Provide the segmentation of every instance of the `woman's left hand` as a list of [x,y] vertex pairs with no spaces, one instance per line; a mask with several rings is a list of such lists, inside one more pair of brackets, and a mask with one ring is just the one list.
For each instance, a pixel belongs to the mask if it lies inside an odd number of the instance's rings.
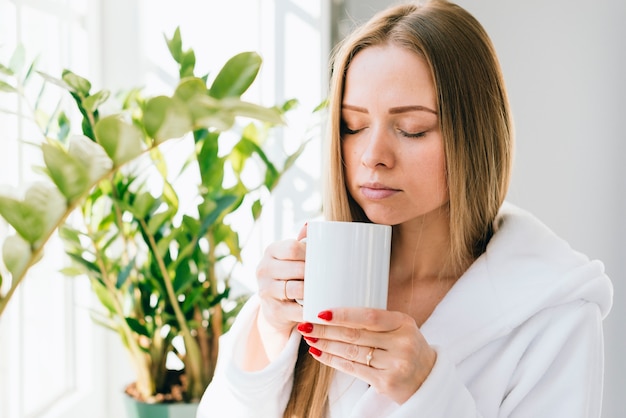
[[418,390],[429,374],[435,364],[436,352],[427,342],[419,330],[413,318],[400,312],[366,308],[337,308],[330,311],[324,311],[318,316],[328,324],[312,324],[307,322],[297,325],[310,347],[309,352],[320,362],[341,371],[354,376],[368,383],[380,393],[384,394],[400,404],[404,403]]

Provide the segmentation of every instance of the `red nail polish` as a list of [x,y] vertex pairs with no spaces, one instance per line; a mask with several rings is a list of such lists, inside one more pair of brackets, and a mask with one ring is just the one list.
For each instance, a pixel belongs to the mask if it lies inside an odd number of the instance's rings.
[[318,357],[322,355],[322,351],[314,347],[309,347],[309,352],[317,357]]
[[301,332],[305,333],[309,333],[313,331],[313,324],[308,322],[298,323],[297,329]]
[[331,311],[327,310],[325,311],[323,311],[318,314],[318,318],[328,321],[331,321],[333,317],[333,315]]
[[312,343],[316,343],[318,340],[318,338],[306,336],[303,337],[303,338],[308,341]]

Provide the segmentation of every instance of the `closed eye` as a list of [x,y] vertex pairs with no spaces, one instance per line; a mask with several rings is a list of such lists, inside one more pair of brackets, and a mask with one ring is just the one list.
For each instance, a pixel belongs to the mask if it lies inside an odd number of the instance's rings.
[[340,131],[341,135],[353,135],[358,133],[363,130],[362,129],[358,129],[354,130],[355,129],[350,129],[344,121],[341,122]]
[[414,133],[408,132],[398,129],[398,130],[402,136],[409,138],[420,138],[425,136],[427,132],[426,131],[418,132]]

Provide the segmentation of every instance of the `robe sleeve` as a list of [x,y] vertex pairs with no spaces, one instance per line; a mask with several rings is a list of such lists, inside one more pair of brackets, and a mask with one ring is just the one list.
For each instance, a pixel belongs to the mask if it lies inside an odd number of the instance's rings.
[[282,417],[290,395],[293,382],[293,376],[301,335],[296,331],[292,332],[286,346],[279,356],[270,364],[262,370],[254,372],[246,372],[238,366],[251,329],[251,324],[255,321],[259,306],[258,297],[253,296],[245,305],[230,330],[220,338],[220,344],[218,360],[214,377],[201,399],[196,418],[211,418],[225,413],[229,416],[241,418],[254,418],[258,417],[277,418]]

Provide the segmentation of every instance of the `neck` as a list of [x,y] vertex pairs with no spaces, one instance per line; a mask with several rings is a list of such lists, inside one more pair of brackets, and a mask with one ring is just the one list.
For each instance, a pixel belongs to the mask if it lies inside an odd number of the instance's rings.
[[392,248],[390,272],[390,279],[395,283],[400,285],[408,281],[437,281],[442,279],[457,278],[457,276],[448,262],[448,256],[450,248],[450,239],[448,213],[442,209],[437,209],[421,217],[414,219],[409,222],[395,226],[392,235]]

